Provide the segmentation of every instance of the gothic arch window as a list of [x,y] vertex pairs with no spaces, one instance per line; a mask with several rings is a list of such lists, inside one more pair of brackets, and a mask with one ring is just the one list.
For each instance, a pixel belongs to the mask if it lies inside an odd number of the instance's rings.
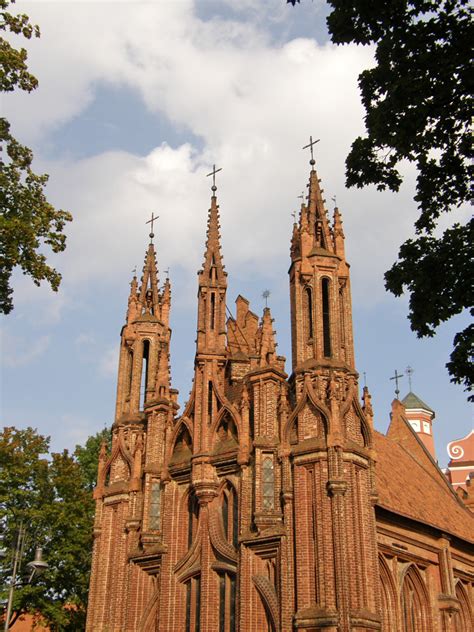
[[264,454],[262,462],[262,506],[263,510],[272,511],[275,507],[275,485],[274,462],[272,454]]
[[142,367],[141,374],[140,397],[140,409],[143,409],[146,401],[146,391],[148,383],[149,366],[150,348],[150,342],[148,339],[144,339],[142,347]]
[[226,572],[219,572],[219,632],[236,632],[236,577],[234,573],[224,571]]
[[406,573],[403,581],[401,593],[401,610],[402,628],[403,632],[427,632],[429,629],[428,614],[429,608],[426,590],[424,583],[417,568],[413,564]]
[[305,287],[304,291],[305,303],[305,307],[307,322],[307,336],[310,341],[314,335],[313,310],[313,304],[312,291],[310,287]]
[[324,277],[321,281],[322,304],[323,338],[323,352],[325,357],[331,357],[331,335],[330,312],[330,282],[328,278]]
[[191,547],[196,535],[198,526],[199,514],[199,503],[197,497],[194,492],[191,492],[188,497],[187,505],[188,513],[188,533],[187,535],[188,549]]
[[130,347],[127,351],[126,362],[127,380],[126,385],[127,383],[127,389],[126,396],[128,400],[131,394],[132,384],[133,357],[133,351]]
[[223,530],[226,538],[236,549],[238,545],[238,497],[235,489],[231,484],[227,484],[223,489],[221,493],[221,510]]
[[460,604],[460,611],[454,615],[454,632],[463,632],[473,628],[473,621],[471,609],[467,592],[461,581],[457,581],[455,589],[456,596]]
[[185,628],[185,632],[200,632],[200,596],[201,588],[200,575],[195,575],[186,582],[186,607]]

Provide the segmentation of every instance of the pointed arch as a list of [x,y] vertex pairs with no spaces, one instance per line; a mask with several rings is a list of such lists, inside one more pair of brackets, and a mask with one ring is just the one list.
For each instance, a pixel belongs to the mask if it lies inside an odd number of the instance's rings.
[[388,564],[384,556],[380,553],[379,558],[379,566],[380,588],[382,615],[382,628],[384,632],[398,632],[396,619],[397,603],[396,588],[394,580]]
[[278,632],[280,628],[279,623],[279,617],[278,600],[275,588],[267,577],[260,575],[254,575],[252,580],[263,605],[266,614],[268,625],[268,630],[272,632]]
[[463,632],[474,628],[474,622],[468,594],[466,588],[460,579],[455,583],[455,593],[460,605],[460,611],[454,615],[454,632]]
[[400,601],[401,611],[401,630],[404,632],[429,632],[431,629],[431,623],[428,592],[426,586],[419,569],[415,564],[410,564],[406,569],[401,579]]
[[[174,568],[177,578],[179,582],[185,582],[190,575],[195,572],[200,563],[201,539],[201,523],[199,519],[200,508],[198,504],[196,507],[196,497],[194,489],[189,486],[180,501],[179,515],[180,517],[178,531],[178,535],[185,544],[186,552],[182,558],[177,562]],[[194,516],[190,514],[198,509]],[[190,518],[192,521],[190,529]]]
[[103,472],[103,480],[108,484],[109,479],[112,466],[118,458],[122,458],[127,469],[128,473],[127,479],[130,477],[133,466],[133,458],[124,441],[123,432],[123,428],[119,428],[117,432],[115,444],[108,459],[105,464]]
[[283,441],[291,444],[292,427],[297,421],[298,416],[302,411],[307,402],[310,402],[321,415],[325,435],[329,434],[330,426],[329,420],[330,418],[330,412],[322,402],[317,397],[310,383],[309,379],[305,379],[303,391],[297,404],[289,416],[283,430],[282,437]]
[[219,452],[237,449],[239,441],[237,426],[233,416],[230,411],[226,409],[222,409],[222,414],[220,414],[213,434],[213,438],[212,442],[214,451],[219,451]]
[[174,463],[178,463],[190,460],[193,452],[193,438],[189,422],[182,417],[174,430],[170,444],[169,461],[170,464]]
[[143,612],[142,616],[139,622],[138,629],[139,632],[154,632],[157,627],[157,622],[159,602],[159,598],[160,594],[159,590],[155,590],[155,591],[145,608]]
[[328,358],[332,357],[331,331],[332,327],[331,318],[331,279],[325,276],[321,278],[321,297],[322,319],[323,347],[323,351],[324,357]]

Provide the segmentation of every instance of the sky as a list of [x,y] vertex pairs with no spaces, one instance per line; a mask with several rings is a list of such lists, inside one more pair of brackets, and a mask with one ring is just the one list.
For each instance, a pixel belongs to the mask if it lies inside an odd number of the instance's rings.
[[[143,266],[151,214],[160,215],[154,230],[160,276],[169,267],[172,287],[172,380],[182,408],[188,397],[193,373],[197,307],[197,271],[202,264],[211,181],[205,177],[214,164],[223,169],[217,176],[223,254],[229,281],[227,300],[231,312],[238,293],[250,299],[252,310],[261,315],[264,306],[263,291],[267,289],[279,346],[290,370],[288,267],[292,220],[309,177],[308,151],[301,150],[311,136],[321,139],[316,148],[316,165],[331,216],[334,196],[343,215],[347,256],[351,269],[356,365],[372,394],[376,429],[386,431],[395,384],[389,377],[413,367],[412,390],[435,411],[434,434],[439,465],[447,465],[446,443],[466,435],[472,429],[472,410],[461,387],[450,383],[446,367],[454,335],[468,319],[464,314],[441,326],[435,338],[418,340],[408,324],[408,297],[395,298],[384,290],[383,273],[395,262],[400,244],[414,234],[413,224],[418,214],[413,200],[415,173],[411,164],[401,165],[404,182],[399,194],[344,188],[344,161],[353,140],[364,131],[364,115],[357,84],[358,73],[373,64],[373,48],[331,45],[324,23],[328,10],[323,0],[304,0],[294,8],[280,0],[142,0],[17,1],[15,6],[41,27],[41,38],[26,42],[14,37],[13,44],[27,47],[30,71],[39,79],[39,88],[31,94],[17,92],[3,96],[1,106],[17,139],[34,150],[34,171],[49,174],[47,197],[56,207],[71,211],[74,221],[66,226],[67,251],[47,258],[63,275],[58,294],[43,285],[39,288],[19,272],[14,274],[14,311],[2,319],[2,418],[4,425],[32,426],[50,437],[53,450],[71,449],[113,421],[120,331],[124,322],[132,270]],[[444,220],[444,225],[467,216],[466,208]],[[402,398],[409,390],[407,374],[399,381]]]

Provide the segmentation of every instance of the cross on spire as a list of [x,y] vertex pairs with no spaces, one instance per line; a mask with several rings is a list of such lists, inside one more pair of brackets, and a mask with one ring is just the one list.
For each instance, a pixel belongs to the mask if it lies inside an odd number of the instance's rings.
[[395,374],[394,376],[389,378],[391,380],[395,380],[396,387],[395,391],[396,397],[398,399],[400,398],[398,397],[400,392],[399,389],[399,379],[403,377],[405,375],[403,374],[398,374],[397,370],[395,370]]
[[268,299],[271,293],[268,289],[267,289],[263,291],[262,296],[265,300],[265,306],[267,309],[268,305]]
[[313,148],[316,143],[320,142],[320,139],[314,140],[314,142],[311,135],[310,138],[310,143],[303,147],[303,150],[309,148],[310,148],[311,156],[311,157],[310,163],[313,167],[315,163],[313,152]]
[[337,204],[336,195],[335,195],[331,198],[334,203],[334,206],[337,207]]
[[214,163],[213,168],[213,170],[208,174],[205,176],[208,177],[212,175],[213,179],[213,184],[211,188],[212,189],[214,195],[217,188],[215,182],[215,176],[218,172],[222,171],[222,168],[216,169],[216,165]]
[[411,392],[412,388],[412,380],[411,378],[414,372],[414,369],[410,366],[408,365],[406,368],[406,375],[408,376],[409,384],[409,389]]
[[160,217],[158,216],[154,216],[154,212],[152,212],[151,219],[146,222],[146,224],[150,224],[151,222],[151,231],[149,235],[150,239],[153,239],[154,236],[153,227],[154,222]]

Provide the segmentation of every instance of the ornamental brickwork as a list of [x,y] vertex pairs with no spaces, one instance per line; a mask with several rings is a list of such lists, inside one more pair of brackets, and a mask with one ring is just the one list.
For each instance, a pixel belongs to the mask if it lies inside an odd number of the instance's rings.
[[409,424],[402,404],[395,400],[388,436],[374,432],[370,392],[364,387],[361,403],[354,358],[349,265],[345,258],[342,218],[337,207],[330,223],[312,159],[307,200],[302,205],[291,239],[290,292],[292,349],[291,376],[285,372],[285,358],[278,355],[270,308],[259,319],[243,296],[237,297],[235,318],[226,316],[227,278],[220,245],[219,210],[214,186],[209,212],[204,263],[198,274],[198,307],[195,370],[191,395],[182,413],[178,415],[177,393],[171,386],[169,361],[171,288],[169,278],[160,289],[153,242],[148,246],[141,280],[132,279],[126,322],[122,329],[116,407],[111,453],[101,450],[96,491],[95,535],[87,626],[87,632],[289,632],[295,630],[337,632],[380,630],[395,632],[461,632],[472,628],[473,567],[473,515],[464,507]]

